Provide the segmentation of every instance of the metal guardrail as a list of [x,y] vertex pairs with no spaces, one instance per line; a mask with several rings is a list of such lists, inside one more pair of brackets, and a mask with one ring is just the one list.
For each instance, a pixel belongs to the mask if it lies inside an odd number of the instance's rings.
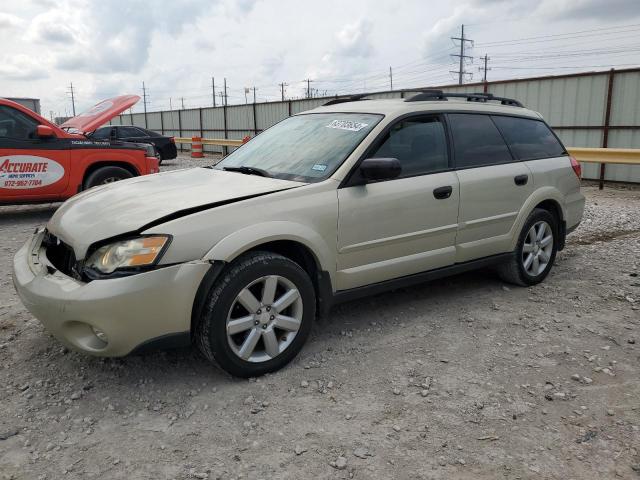
[[[210,139],[202,138],[200,142],[204,145],[211,145],[233,147],[239,147],[244,143],[243,140],[219,139]],[[174,139],[175,143],[188,144],[193,143],[193,138],[181,137],[175,137]]]
[[[579,163],[596,163],[601,165],[612,164],[635,165],[640,165],[640,149],[603,148],[570,148],[566,149]],[[604,175],[601,175],[599,181],[599,189],[602,190],[605,182]]]

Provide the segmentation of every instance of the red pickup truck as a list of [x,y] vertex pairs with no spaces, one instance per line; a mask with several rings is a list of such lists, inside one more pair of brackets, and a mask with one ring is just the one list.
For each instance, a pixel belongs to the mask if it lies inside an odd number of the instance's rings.
[[92,140],[90,133],[137,102],[140,97],[133,95],[125,95],[102,101],[88,111],[69,120],[59,127],[32,111],[14,102],[0,98],[0,204],[36,203],[62,201],[87,188],[140,175],[159,172],[158,160],[153,145],[118,141]]

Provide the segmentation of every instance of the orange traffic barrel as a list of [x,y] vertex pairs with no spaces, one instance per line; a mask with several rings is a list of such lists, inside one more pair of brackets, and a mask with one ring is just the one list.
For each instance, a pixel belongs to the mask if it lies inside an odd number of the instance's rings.
[[203,153],[203,149],[202,138],[200,137],[192,137],[192,141],[191,156],[193,158],[202,158],[204,157]]

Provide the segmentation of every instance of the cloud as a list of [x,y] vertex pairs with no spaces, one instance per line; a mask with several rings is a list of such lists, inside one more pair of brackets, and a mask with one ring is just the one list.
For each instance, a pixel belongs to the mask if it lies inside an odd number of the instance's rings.
[[604,20],[625,20],[640,17],[640,8],[637,0],[608,0],[604,2],[600,0],[541,0],[535,13],[554,19],[592,19],[601,21]]
[[20,17],[4,12],[0,12],[0,30],[5,30],[19,28],[23,26],[24,22]]
[[373,48],[371,40],[371,34],[373,30],[373,26],[371,22],[367,20],[360,20],[352,24],[345,25],[336,35],[338,43],[338,47],[334,53],[335,56],[356,57],[365,58],[371,56],[373,52]]
[[76,36],[72,28],[67,23],[69,18],[64,16],[59,12],[54,11],[50,11],[39,15],[34,18],[30,25],[26,36],[33,41],[50,45],[51,44],[73,45],[76,41]]
[[41,63],[30,56],[22,54],[18,54],[14,55],[6,55],[0,59],[0,77],[12,80],[36,80],[46,78],[48,77],[47,69]]
[[332,77],[338,75],[342,76],[351,74],[358,71],[374,53],[374,49],[372,41],[373,23],[365,19],[361,19],[353,23],[345,24],[335,35],[335,40],[332,48],[321,57],[320,62],[307,69],[307,78],[321,78]]

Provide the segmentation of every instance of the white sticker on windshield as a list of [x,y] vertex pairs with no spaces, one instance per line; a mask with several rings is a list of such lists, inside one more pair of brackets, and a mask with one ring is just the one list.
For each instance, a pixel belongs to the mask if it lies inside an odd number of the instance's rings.
[[315,164],[312,166],[312,170],[323,172],[326,170],[327,166],[328,165],[322,164]]
[[353,121],[345,120],[334,120],[328,124],[327,127],[330,128],[345,130],[357,132],[364,128],[368,126],[368,124]]

